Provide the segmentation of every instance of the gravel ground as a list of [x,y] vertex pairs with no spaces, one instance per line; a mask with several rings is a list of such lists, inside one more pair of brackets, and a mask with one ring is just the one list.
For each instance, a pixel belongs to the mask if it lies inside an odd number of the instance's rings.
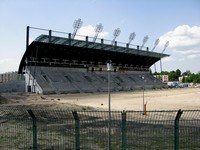
[[[50,95],[41,95],[26,93],[0,93],[0,106],[13,107],[20,107],[43,108],[53,109],[88,110],[95,109],[100,110],[108,110],[108,93],[90,93],[72,94]],[[147,110],[179,110],[177,109],[189,110],[200,109],[200,88],[179,88],[175,89],[152,90],[144,91],[144,103],[147,104]],[[111,92],[111,110],[139,110],[139,111],[143,109],[143,91],[131,91],[129,92]]]

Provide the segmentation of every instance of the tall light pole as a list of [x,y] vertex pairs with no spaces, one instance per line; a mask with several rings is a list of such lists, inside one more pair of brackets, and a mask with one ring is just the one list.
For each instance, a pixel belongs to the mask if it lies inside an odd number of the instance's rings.
[[[169,41],[168,40],[164,46],[164,50],[163,48],[162,53],[164,53],[164,52],[169,45]],[[162,63],[160,58],[160,68],[162,74]]]
[[111,97],[110,93],[111,83],[111,74],[112,64],[111,66],[112,61],[110,60],[108,60],[107,63],[108,78],[108,110],[109,114],[108,123],[108,150],[111,150]]
[[[152,49],[152,53],[154,51],[156,47],[159,43],[160,42],[159,38],[155,41],[154,46]],[[156,73],[156,66],[154,62],[154,67]]]
[[143,114],[145,114],[145,110],[144,101],[144,84],[145,80],[144,76],[141,77],[143,81],[143,87],[142,85],[143,89]]

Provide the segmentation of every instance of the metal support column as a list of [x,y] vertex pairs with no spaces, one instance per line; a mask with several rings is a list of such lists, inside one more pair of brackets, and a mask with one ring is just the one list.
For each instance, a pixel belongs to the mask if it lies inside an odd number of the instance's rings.
[[52,31],[53,30],[49,30],[49,43],[51,43]]
[[69,42],[69,46],[71,46],[71,42],[72,38],[71,37],[71,33],[69,33],[68,36]]
[[104,39],[101,39],[101,49],[103,49],[104,41]]
[[29,44],[29,31],[30,27],[28,26],[27,25],[26,36],[26,50],[28,48]]
[[162,62],[160,58],[160,71],[162,74]]
[[85,47],[87,48],[88,47],[89,37],[87,35],[85,38],[86,43]]

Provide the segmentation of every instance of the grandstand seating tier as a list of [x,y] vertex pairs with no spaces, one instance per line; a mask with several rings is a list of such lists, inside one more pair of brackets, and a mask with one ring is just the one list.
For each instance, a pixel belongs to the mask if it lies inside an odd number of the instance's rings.
[[[33,67],[29,67],[29,69],[32,75],[36,80],[37,84],[40,86],[43,91],[44,94],[56,93],[60,94],[65,93],[79,93],[85,92],[83,93],[90,92],[104,92],[108,90],[108,72],[106,71],[87,71],[89,70],[83,68],[79,69],[75,68],[50,67],[46,67],[32,66]],[[111,91],[120,91],[141,90],[143,87],[143,83],[145,88],[145,89],[160,88],[164,88],[167,86],[166,85],[162,83],[162,82],[155,78],[147,72],[137,71],[129,71],[125,72],[111,72]],[[144,80],[140,77],[144,76]]]

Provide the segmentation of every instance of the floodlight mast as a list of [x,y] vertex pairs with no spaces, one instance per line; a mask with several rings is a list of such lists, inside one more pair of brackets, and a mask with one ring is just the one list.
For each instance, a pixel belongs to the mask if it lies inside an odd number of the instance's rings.
[[152,53],[154,51],[156,47],[159,43],[160,42],[159,38],[155,41],[154,46],[152,49]]
[[83,23],[80,18],[77,20],[75,20],[73,25],[74,31],[72,35],[72,39],[74,39],[76,34],[78,30],[79,29],[80,29]]
[[102,24],[101,23],[97,25],[95,29],[95,35],[93,41],[94,42],[95,42],[97,38],[99,33],[102,32],[103,28]]
[[116,39],[120,34],[121,32],[120,28],[116,28],[118,29],[115,29],[113,33],[114,37],[111,43],[113,45]]
[[162,52],[163,54],[164,52],[169,45],[169,41],[168,40],[164,46],[164,48]]
[[129,38],[129,42],[126,44],[130,44],[134,39],[136,35],[134,31],[133,33],[130,34]]
[[[154,46],[152,49],[152,53],[154,51],[156,47],[159,43],[160,42],[159,38],[155,41]],[[156,73],[156,66],[154,62],[154,67]]]
[[[169,41],[168,40],[164,46],[164,50],[163,48],[162,53],[164,53],[164,52],[169,45]],[[160,69],[162,73],[162,63],[160,58]]]
[[149,38],[147,34],[143,39],[143,44],[142,44],[141,49],[142,51],[142,49],[148,40]]

